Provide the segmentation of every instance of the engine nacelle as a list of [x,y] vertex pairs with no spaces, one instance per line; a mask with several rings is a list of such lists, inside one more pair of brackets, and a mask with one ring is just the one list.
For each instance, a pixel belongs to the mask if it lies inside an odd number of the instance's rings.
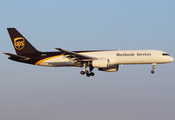
[[98,68],[105,68],[109,67],[109,61],[110,63],[109,59],[103,58],[99,58],[92,61],[92,66]]
[[107,68],[100,68],[97,70],[102,71],[111,72],[115,72],[119,70],[119,65],[113,65],[115,66],[111,66]]

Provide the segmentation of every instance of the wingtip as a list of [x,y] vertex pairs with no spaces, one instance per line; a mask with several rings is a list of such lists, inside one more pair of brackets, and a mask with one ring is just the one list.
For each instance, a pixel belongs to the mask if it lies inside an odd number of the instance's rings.
[[54,49],[61,50],[61,48],[60,48],[56,48]]
[[4,52],[2,53],[8,55],[8,53]]

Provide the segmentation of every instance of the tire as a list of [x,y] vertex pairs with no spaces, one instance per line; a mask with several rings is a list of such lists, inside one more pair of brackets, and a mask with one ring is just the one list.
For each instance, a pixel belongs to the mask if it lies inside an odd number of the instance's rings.
[[94,73],[92,72],[89,74],[92,76],[94,76]]
[[154,70],[152,70],[151,73],[154,74]]
[[90,77],[90,74],[88,73],[85,75],[88,77]]
[[83,75],[85,74],[85,71],[81,71],[80,74]]
[[88,74],[89,73],[88,70],[85,70],[85,73]]

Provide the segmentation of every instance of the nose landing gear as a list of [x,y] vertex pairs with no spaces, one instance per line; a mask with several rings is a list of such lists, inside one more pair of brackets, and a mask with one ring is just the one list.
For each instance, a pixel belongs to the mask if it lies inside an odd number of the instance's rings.
[[156,63],[152,63],[152,69],[154,70],[151,70],[151,73],[154,74],[155,72],[154,73],[155,66],[158,64]]

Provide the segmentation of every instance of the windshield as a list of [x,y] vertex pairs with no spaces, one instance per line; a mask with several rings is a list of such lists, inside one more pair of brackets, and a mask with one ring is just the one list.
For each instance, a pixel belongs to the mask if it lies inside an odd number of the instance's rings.
[[167,53],[162,53],[163,56],[171,56]]

